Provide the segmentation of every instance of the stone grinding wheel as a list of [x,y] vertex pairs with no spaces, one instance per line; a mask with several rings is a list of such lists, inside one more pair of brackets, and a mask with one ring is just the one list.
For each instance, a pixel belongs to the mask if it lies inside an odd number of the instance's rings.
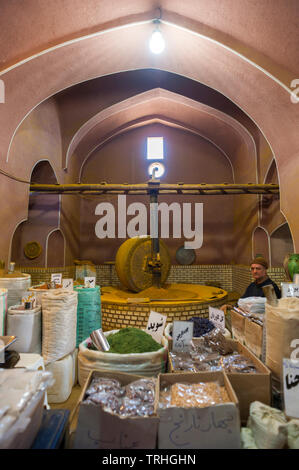
[[[116,255],[115,266],[118,277],[122,284],[128,289],[134,292],[139,292],[148,288],[153,285],[153,278],[152,271],[147,266],[147,260],[151,259],[152,239],[149,237],[134,237],[127,240],[119,247]],[[169,253],[165,244],[161,239],[159,241],[161,264],[161,286],[166,282],[171,266],[171,261]]]

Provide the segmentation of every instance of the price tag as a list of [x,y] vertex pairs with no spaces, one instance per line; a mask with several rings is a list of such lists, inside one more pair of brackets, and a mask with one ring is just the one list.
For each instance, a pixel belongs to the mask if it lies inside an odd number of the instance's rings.
[[288,417],[299,418],[299,360],[291,359],[283,358],[283,385],[284,393],[285,413]]
[[295,283],[281,283],[282,291],[282,297],[299,297],[299,285]]
[[54,282],[56,284],[60,284],[61,286],[62,282],[62,274],[60,273],[56,273],[54,274],[55,273],[51,274],[51,282]]
[[188,351],[191,340],[192,342],[194,324],[193,322],[183,321],[173,321],[173,330],[172,334],[173,340],[173,346],[172,350],[174,351],[181,352]]
[[225,315],[223,311],[219,309],[215,308],[209,306],[209,320],[213,323],[216,328],[218,328],[223,331],[225,330]]
[[159,313],[154,311],[150,311],[150,315],[148,321],[147,326],[145,331],[152,336],[154,340],[161,344],[161,341],[165,326],[167,318],[167,317]]
[[62,281],[62,285],[64,289],[73,290],[73,279],[71,278],[69,279],[63,279]]
[[96,285],[96,278],[94,277],[84,277],[84,286],[88,288],[94,288]]

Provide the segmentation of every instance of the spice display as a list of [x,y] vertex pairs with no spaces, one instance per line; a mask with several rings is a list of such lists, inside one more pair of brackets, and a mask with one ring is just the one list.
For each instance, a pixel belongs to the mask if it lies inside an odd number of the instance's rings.
[[213,331],[208,334],[204,336],[204,341],[205,345],[212,349],[213,351],[223,355],[233,352],[233,349],[230,342],[228,341],[217,327]]
[[105,411],[125,417],[142,416],[152,416],[154,413],[155,389],[155,379],[141,379],[133,382],[124,387],[120,383],[118,380],[101,377],[95,377],[86,391],[86,397],[83,403],[90,404],[101,405]]
[[192,407],[201,408],[230,401],[226,390],[224,386],[220,386],[217,382],[201,382],[197,383],[177,383],[163,387],[160,396],[160,407],[164,408],[173,406],[175,407],[190,408]]
[[[208,333],[213,330],[215,326],[209,319],[200,317],[193,317],[187,321],[193,322],[194,325],[193,330],[193,337],[200,337]],[[170,329],[169,333],[171,337],[172,335],[172,329]]]
[[156,351],[162,348],[162,345],[156,342],[149,334],[138,328],[129,327],[120,330],[116,333],[111,334],[107,336],[110,347],[109,353],[127,354],[134,353],[140,353],[151,352]]
[[52,282],[53,283],[44,283],[40,285],[34,286],[34,289],[39,290],[51,289],[55,288],[56,289],[64,287],[60,284]]
[[243,373],[256,373],[257,371],[255,365],[246,357],[233,350],[230,342],[221,334],[220,330],[216,329],[203,338],[191,342],[189,351],[185,352],[177,352],[173,351],[169,352],[173,368],[176,371],[198,372],[203,371],[220,371],[224,369],[226,372]]
[[242,355],[237,353],[233,353],[225,357],[221,357],[220,362],[221,366],[222,365],[226,372],[243,373],[249,373],[256,372],[256,369],[253,363],[249,359]]

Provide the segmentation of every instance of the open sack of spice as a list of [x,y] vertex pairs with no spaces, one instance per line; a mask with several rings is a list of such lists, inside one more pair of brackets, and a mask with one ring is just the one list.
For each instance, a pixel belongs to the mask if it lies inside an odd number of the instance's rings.
[[227,372],[236,372],[249,373],[256,372],[256,366],[246,357],[234,350],[230,341],[226,339],[219,329],[216,328],[202,338],[192,340],[189,347],[189,350],[185,352],[177,352],[173,351],[169,352],[173,369],[176,370],[193,372],[208,371],[219,371],[224,370]]
[[154,378],[141,379],[133,382],[123,387],[118,380],[104,377],[95,377],[86,391],[84,402],[82,403],[98,405],[102,407],[104,411],[124,417],[151,416],[154,414],[155,391],[156,381]]
[[160,344],[156,341],[147,333],[141,329],[128,327],[120,330],[114,330],[103,332],[109,344],[110,349],[106,351],[97,350],[89,337],[79,345],[78,362],[78,376],[80,385],[83,386],[87,378],[90,371],[94,369],[99,370],[111,370],[151,377],[155,376],[166,371],[168,347],[168,340],[163,336]]

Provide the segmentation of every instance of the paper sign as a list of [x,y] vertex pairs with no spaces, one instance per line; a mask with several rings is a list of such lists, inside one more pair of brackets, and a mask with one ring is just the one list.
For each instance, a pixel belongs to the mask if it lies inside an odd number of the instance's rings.
[[62,284],[63,288],[71,290],[73,290],[73,279],[71,278],[69,279],[64,279],[62,280]]
[[152,336],[154,340],[161,344],[161,341],[165,326],[167,318],[166,316],[154,311],[150,311],[150,315],[148,321],[147,326],[145,331]]
[[209,320],[213,323],[216,328],[218,328],[223,331],[225,330],[225,315],[223,311],[219,309],[215,308],[209,306]]
[[281,283],[282,291],[282,297],[299,297],[299,285],[295,283]]
[[240,429],[240,425],[238,411],[235,404],[229,403],[201,408],[185,409],[173,407],[159,410],[160,420],[158,438],[159,449],[219,449],[223,448],[232,449],[236,449],[241,448]]
[[96,285],[96,278],[94,277],[84,277],[84,286],[88,288],[94,288]]
[[288,417],[299,418],[299,360],[289,359],[283,358],[283,387],[284,393],[285,413]]
[[62,274],[60,273],[56,273],[54,274],[55,273],[51,274],[51,282],[54,282],[56,284],[62,284]]
[[173,341],[173,351],[181,352],[188,351],[190,343],[193,337],[193,333],[194,323],[186,321],[173,321],[173,329],[172,333]]

